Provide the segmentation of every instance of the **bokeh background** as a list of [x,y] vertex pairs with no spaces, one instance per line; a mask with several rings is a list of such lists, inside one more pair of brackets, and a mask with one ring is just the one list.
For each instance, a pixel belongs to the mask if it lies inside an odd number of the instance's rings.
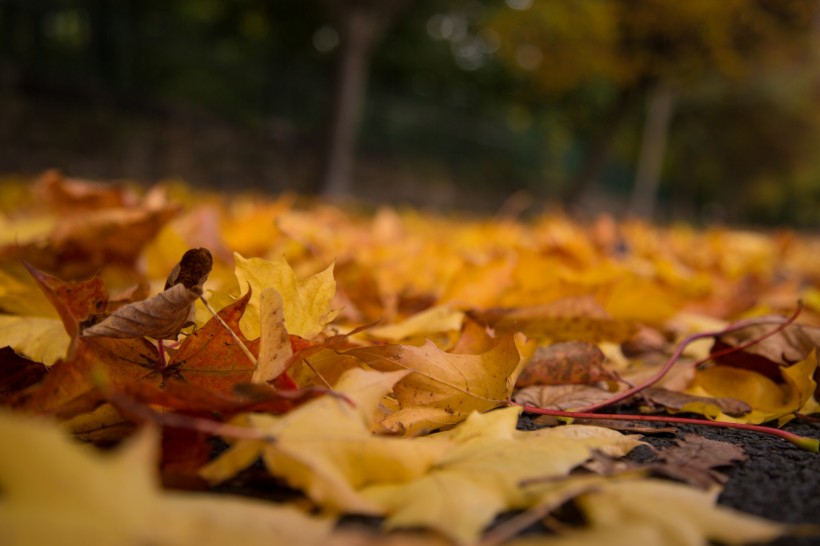
[[0,175],[5,180],[34,176],[51,167],[73,176],[151,183],[172,178],[217,189],[291,191],[322,196],[516,214],[556,206],[584,216],[602,211],[657,219],[818,228],[820,220],[820,1],[811,0],[163,0],[0,0]]

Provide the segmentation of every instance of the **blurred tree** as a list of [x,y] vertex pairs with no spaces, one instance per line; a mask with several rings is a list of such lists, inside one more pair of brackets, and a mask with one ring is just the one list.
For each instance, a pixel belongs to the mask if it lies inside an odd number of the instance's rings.
[[[813,24],[817,15],[818,2],[802,0],[690,0],[686,2],[607,0],[533,2],[529,0],[506,0],[506,6],[497,9],[487,26],[501,37],[501,55],[511,69],[528,74],[532,82],[530,101],[549,101],[558,96],[587,87],[601,87],[609,96],[608,105],[596,120],[594,130],[589,133],[584,157],[565,190],[565,201],[572,207],[599,176],[615,136],[637,106],[648,100],[659,106],[652,110],[659,119],[647,122],[647,129],[657,134],[646,138],[645,154],[662,156],[664,146],[658,146],[658,131],[668,126],[672,101],[662,94],[679,93],[708,80],[720,79],[740,82],[760,72],[761,68],[800,54],[815,35]],[[644,159],[643,182],[635,187],[648,195],[635,195],[635,201],[650,210],[660,170],[658,157]]]
[[325,195],[333,197],[345,196],[351,192],[351,171],[355,150],[356,140],[365,94],[371,56],[375,47],[383,37],[395,17],[409,0],[323,0],[338,30],[339,44],[335,79],[333,84],[327,142],[322,163],[320,186]]

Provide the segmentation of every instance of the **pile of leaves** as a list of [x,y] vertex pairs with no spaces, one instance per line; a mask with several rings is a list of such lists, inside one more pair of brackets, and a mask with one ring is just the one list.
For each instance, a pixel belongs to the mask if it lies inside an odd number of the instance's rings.
[[[587,226],[556,214],[530,220],[458,218],[385,208],[372,213],[285,197],[208,195],[178,186],[147,191],[65,178],[51,171],[30,187],[4,186],[0,256],[0,540],[3,544],[124,543],[179,544],[688,544],[761,542],[795,530],[714,504],[723,477],[713,469],[743,459],[742,449],[696,436],[685,436],[652,465],[629,464],[621,459],[655,431],[642,421],[693,422],[771,433],[815,452],[819,442],[778,428],[794,418],[809,419],[820,410],[816,348],[820,339],[820,240],[785,232],[773,235],[722,229],[663,228],[602,217]],[[259,500],[207,492],[244,476],[256,477]],[[537,416],[538,430],[518,431],[522,412]],[[365,526],[349,516],[373,516]],[[521,533],[541,521],[541,533]]]

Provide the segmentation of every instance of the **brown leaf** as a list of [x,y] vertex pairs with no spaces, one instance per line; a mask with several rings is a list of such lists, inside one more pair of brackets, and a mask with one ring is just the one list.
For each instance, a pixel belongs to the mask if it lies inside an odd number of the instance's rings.
[[546,409],[569,411],[602,402],[612,397],[611,393],[604,389],[589,385],[535,385],[518,390],[513,397],[514,402]]
[[[200,329],[187,337],[172,357],[163,374],[166,381],[180,381],[190,383],[219,393],[231,393],[234,385],[251,381],[255,366],[247,357],[235,339],[221,323],[213,318]],[[242,335],[239,324],[251,297],[250,289],[243,297],[218,312],[219,316],[254,355],[258,355],[259,340],[250,341]],[[180,284],[172,288],[184,287]]]
[[16,354],[10,347],[5,347],[0,350],[0,403],[4,403],[17,393],[39,382],[47,372],[47,367],[41,363],[34,362]]
[[774,329],[775,325],[754,325],[722,336],[715,340],[712,353],[754,342],[741,350],[722,355],[715,359],[719,363],[758,372],[776,381],[781,379],[779,366],[790,366],[806,358],[815,347],[820,347],[820,328],[791,324],[779,332],[768,337],[762,337]]
[[119,309],[100,322],[84,330],[82,334],[84,337],[97,336],[116,338],[133,338],[150,337],[156,339],[176,339],[181,329],[193,320],[194,312],[193,304],[201,296],[201,291],[195,291],[179,284],[145,300],[127,305]]
[[176,339],[181,329],[191,322],[195,313],[193,304],[203,294],[202,287],[208,276],[213,262],[210,253],[207,249],[200,248],[187,251],[169,277],[164,291],[150,298],[129,304],[120,308],[100,322],[82,331],[82,336],[98,336],[122,338],[150,337],[156,339]]
[[516,387],[520,388],[535,385],[593,384],[602,381],[618,381],[617,377],[603,366],[605,356],[597,345],[583,341],[570,341],[556,343],[546,347],[538,347],[516,382]]
[[715,483],[722,484],[729,478],[713,469],[748,459],[745,453],[740,446],[726,442],[712,440],[693,434],[685,434],[682,440],[678,440],[676,446],[671,446],[658,451],[657,455],[661,462],[650,465],[653,470],[668,477],[706,489]]
[[115,386],[156,377],[157,383],[161,377],[155,373],[159,365],[158,353],[156,347],[144,338],[122,339],[103,337],[81,337],[77,340],[76,349],[69,358],[59,361],[50,368],[42,383],[25,398],[19,401],[18,405],[27,410],[38,412],[49,412],[57,410],[96,389],[95,378],[106,381]]
[[87,281],[73,282],[67,282],[38,270],[26,263],[26,267],[59,315],[67,332],[72,339],[79,335],[80,324],[93,316],[105,312],[108,300],[108,296],[104,288],[101,278],[95,277]]
[[748,414],[752,408],[744,401],[732,398],[724,397],[716,397],[716,398],[697,396],[657,387],[650,387],[640,392],[646,400],[664,407],[671,410],[682,411],[686,411],[693,408],[693,405],[710,405],[718,407],[722,412],[730,416],[739,417]]
[[213,259],[209,250],[205,248],[197,248],[186,251],[183,255],[180,261],[174,268],[167,278],[165,286],[166,290],[171,287],[178,284],[182,284],[190,290],[198,290],[201,292],[203,285],[211,271],[213,264]]
[[60,171],[53,169],[45,172],[37,181],[34,188],[35,194],[55,212],[63,214],[74,214],[106,208],[136,206],[139,198],[131,191],[123,186],[104,184],[73,178],[65,178]]

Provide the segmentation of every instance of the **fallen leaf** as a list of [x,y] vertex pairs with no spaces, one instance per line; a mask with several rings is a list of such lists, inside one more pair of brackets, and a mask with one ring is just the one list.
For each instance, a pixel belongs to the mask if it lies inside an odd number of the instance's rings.
[[208,250],[200,248],[187,251],[169,276],[163,291],[149,298],[123,306],[99,322],[83,330],[82,335],[121,338],[149,337],[160,340],[165,339],[177,339],[181,329],[194,322],[195,309],[193,303],[203,295],[203,284],[207,279],[213,262]]
[[383,326],[378,326],[368,330],[368,335],[377,338],[397,341],[417,336],[460,330],[465,316],[463,311],[459,311],[448,305],[443,305],[431,308],[414,315],[401,322]]
[[27,317],[7,315],[0,315],[0,347],[11,347],[16,353],[33,361],[42,363],[47,366],[51,366],[67,353],[71,340],[60,320],[40,317]]
[[735,545],[768,542],[786,533],[788,526],[745,514],[715,504],[717,492],[705,492],[680,484],[658,480],[617,480],[601,484],[596,490],[581,495],[576,501],[588,524],[584,529],[563,530],[558,536],[518,538],[508,542],[506,546],[596,546],[602,544],[621,546],[667,546],[671,544],[682,546],[702,546],[710,542]]
[[18,355],[9,347],[0,348],[0,404],[7,402],[12,396],[26,388],[31,386],[39,382],[47,372],[47,367],[42,363],[24,358]]
[[137,206],[139,199],[137,195],[124,186],[107,184],[74,178],[65,178],[59,170],[51,169],[42,174],[35,183],[33,190],[54,212],[74,214],[108,208]]
[[749,404],[741,400],[725,397],[704,397],[657,387],[651,387],[641,391],[640,395],[648,402],[662,406],[668,410],[684,412],[692,412],[706,415],[714,414],[717,410],[734,417],[739,417],[747,414],[753,409]]
[[131,338],[150,337],[156,339],[177,339],[179,333],[186,325],[193,324],[194,312],[193,304],[201,295],[201,291],[189,289],[182,284],[178,284],[142,301],[129,304],[119,309],[98,323],[83,330],[83,337],[98,336],[116,338]]
[[711,353],[720,353],[730,348],[748,345],[741,350],[728,352],[717,357],[717,362],[724,364],[758,372],[776,381],[779,380],[779,367],[792,365],[808,357],[809,353],[820,345],[820,329],[791,323],[775,335],[766,336],[777,326],[771,325],[755,325],[721,336],[715,340]]
[[413,435],[453,425],[461,421],[474,411],[485,411],[501,405],[507,400],[512,392],[514,381],[513,375],[520,363],[520,357],[512,336],[508,335],[498,339],[491,349],[479,355],[446,353],[430,341],[421,347],[399,345],[371,346],[348,350],[343,354],[355,357],[374,369],[386,371],[395,370],[408,370],[415,372],[398,382],[393,390],[402,409],[385,418],[382,424],[390,430],[408,435]]
[[285,325],[288,333],[310,340],[323,330],[324,326],[335,318],[339,311],[329,308],[335,289],[335,282],[333,278],[333,265],[313,276],[303,280],[297,279],[295,272],[284,258],[270,261],[259,258],[245,258],[235,252],[236,276],[243,291],[247,285],[255,295],[251,298],[248,315],[242,320],[241,325],[246,336],[252,340],[260,336],[259,304],[262,292],[267,288],[274,288],[281,294],[284,304]]
[[573,385],[535,385],[518,390],[513,396],[513,400],[518,403],[540,408],[567,411],[575,410],[603,402],[612,398],[613,394],[607,390],[591,385]]
[[500,331],[520,331],[530,337],[555,341],[575,340],[588,341],[594,343],[604,341],[623,342],[631,337],[635,329],[635,324],[631,321],[614,319],[591,297],[572,297],[550,303],[510,309],[490,309],[486,311],[471,311],[470,316],[482,323],[487,324]]
[[520,388],[535,385],[554,385],[577,384],[589,385],[603,381],[618,382],[617,376],[603,366],[605,355],[598,346],[589,342],[577,341],[555,343],[545,347],[539,347],[527,363],[516,381],[516,387]]
[[268,288],[263,291],[260,301],[260,346],[257,367],[251,379],[255,383],[263,383],[273,380],[286,371],[293,352],[291,344],[285,324],[283,299],[280,293],[274,288]]
[[103,286],[101,278],[95,277],[85,281],[75,282],[67,282],[38,270],[26,263],[26,267],[58,314],[69,337],[73,339],[79,335],[81,323],[96,315],[104,313],[108,300],[108,296]]
[[388,529],[423,527],[432,528],[460,544],[473,543],[497,514],[503,511],[527,508],[538,499],[529,489],[521,486],[523,480],[534,478],[556,478],[565,476],[574,468],[587,460],[594,449],[603,449],[616,456],[623,455],[639,444],[638,440],[607,429],[571,425],[552,429],[523,432],[515,430],[520,408],[506,408],[484,414],[474,413],[464,422],[454,429],[433,436],[429,439],[443,438],[455,443],[425,475],[403,484],[371,484],[363,490],[364,496],[383,507],[387,515],[386,524]]
[[91,544],[139,544],[207,546],[237,542],[249,545],[324,545],[331,530],[332,520],[310,517],[295,509],[239,498],[161,491],[154,468],[158,446],[158,435],[156,429],[146,428],[114,452],[104,453],[76,444],[55,426],[45,422],[0,411],[0,436],[15,448],[0,450],[0,538],[8,546]]
[[271,474],[282,478],[292,487],[301,489],[315,502],[328,511],[376,514],[382,512],[378,506],[361,496],[359,490],[367,484],[404,482],[422,475],[438,458],[449,443],[415,439],[404,439],[374,436],[368,431],[378,404],[395,383],[409,372],[403,371],[384,373],[354,369],[345,373],[335,387],[336,392],[346,396],[353,404],[331,397],[324,397],[309,402],[280,417],[258,414],[247,414],[240,422],[272,437],[271,441],[237,440],[226,452],[201,469],[201,475],[211,483],[221,482],[248,466],[260,455]]
[[713,440],[693,434],[685,434],[681,440],[677,440],[675,446],[669,446],[657,451],[656,455],[661,462],[650,464],[653,471],[660,474],[695,486],[705,490],[714,485],[724,484],[729,478],[714,469],[742,461],[746,461],[747,457],[742,447],[726,442]]
[[722,412],[708,413],[707,417],[717,420],[758,424],[778,419],[781,423],[786,422],[805,407],[811,407],[811,411],[817,411],[817,402],[812,398],[817,386],[813,378],[817,366],[816,351],[813,350],[807,358],[791,366],[780,368],[782,383],[777,383],[757,372],[729,366],[717,365],[698,370],[693,383],[687,392],[694,395],[716,398],[731,398],[741,400],[751,407],[752,411],[740,417],[733,417]]

